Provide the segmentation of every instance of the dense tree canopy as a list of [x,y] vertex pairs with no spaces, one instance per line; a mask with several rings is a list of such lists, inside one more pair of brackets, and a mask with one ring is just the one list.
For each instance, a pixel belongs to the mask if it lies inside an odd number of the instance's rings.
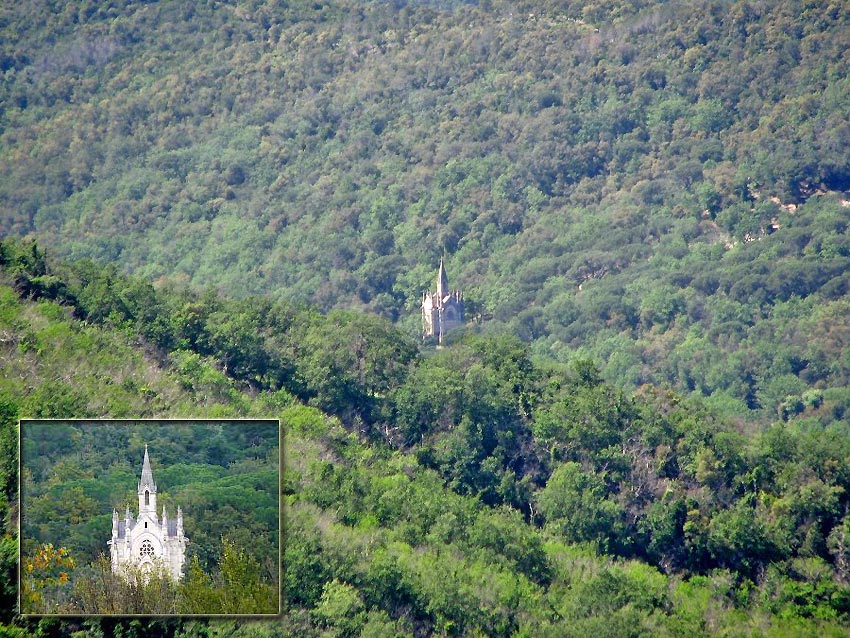
[[[277,624],[241,626],[182,622],[145,629],[188,636],[208,632],[368,635],[373,632],[440,635],[563,635],[564,631],[606,631],[615,635],[687,635],[731,628],[751,635],[791,622],[796,633],[841,635],[850,621],[846,535],[850,460],[846,420],[834,417],[827,427],[792,412],[761,431],[715,416],[710,408],[682,395],[646,386],[634,394],[612,387],[586,359],[566,366],[534,360],[519,338],[468,336],[437,352],[416,351],[403,334],[380,320],[275,304],[259,307],[214,296],[151,291],[147,301],[160,310],[148,316],[131,313],[133,294],[122,311],[100,312],[114,305],[115,290],[132,290],[135,280],[87,263],[92,282],[110,276],[112,287],[84,310],[77,301],[88,286],[73,278],[76,266],[44,264],[42,280],[23,262],[41,253],[31,246],[6,242],[2,300],[5,433],[14,442],[16,416],[48,408],[82,412],[122,408],[144,414],[279,415],[287,428],[283,492],[287,504],[282,583],[288,610]],[[24,519],[24,560],[36,565],[45,546],[73,561],[73,566],[45,562],[26,587],[59,605],[145,604],[152,592],[110,587],[104,567],[89,561],[110,521],[97,513],[122,484],[133,498],[135,477],[119,464],[103,470],[99,455],[122,440],[129,456],[144,445],[118,426],[91,440],[84,455],[75,452],[86,433],[72,424],[39,441],[46,455],[35,457],[24,439],[24,486],[33,496],[30,513],[44,525],[32,531]],[[238,444],[209,432],[201,446],[165,437],[157,443],[169,464],[161,478],[174,485],[163,498],[190,502],[196,528],[224,518],[234,524],[227,540],[199,537],[188,580],[175,589],[164,583],[155,598],[183,611],[214,603],[231,610],[233,587],[260,608],[273,598],[262,582],[276,574],[276,565],[254,557],[275,552],[242,529],[277,513],[254,498],[275,488],[264,457],[246,458],[260,434],[247,427]],[[227,348],[207,350],[208,319],[225,308],[238,323],[277,322],[275,331],[255,330],[256,357],[271,362],[288,351],[287,374],[257,374],[252,358],[241,368],[228,367]],[[305,371],[317,362],[315,348],[342,349],[363,365],[343,386],[328,386],[319,401]],[[171,327],[188,307],[197,318],[182,342]],[[14,600],[15,549],[5,563],[8,600]],[[17,509],[8,507],[5,543],[14,549]],[[8,631],[35,632],[41,626],[16,619]],[[6,473],[6,502],[14,503],[14,469]],[[68,623],[44,631],[72,633],[81,626]],[[805,409],[823,405],[815,394],[805,396]],[[373,347],[384,365],[368,367]],[[312,340],[309,351],[297,348],[306,333]],[[90,621],[87,631],[107,631],[99,621]],[[307,405],[321,401],[333,417]],[[252,512],[246,519],[237,513],[247,504]],[[78,508],[60,507],[70,497]]]
[[[334,309],[364,309],[397,321],[411,336],[418,330],[417,303],[442,255],[487,329],[507,330],[534,344],[534,353],[566,362],[592,357],[616,385],[666,384],[705,397],[726,414],[763,422],[809,409],[801,395],[813,388],[823,390],[828,410],[846,410],[847,334],[830,329],[845,313],[850,248],[845,237],[850,167],[850,85],[846,76],[847,14],[829,0],[654,2],[299,2],[249,1],[193,6],[121,2],[81,7],[45,6],[35,21],[25,4],[12,5],[3,20],[0,131],[0,233],[35,234],[65,257],[91,257],[160,282],[215,287],[232,296],[254,295]],[[256,326],[210,308],[205,351],[228,349],[227,366],[257,377],[268,373],[267,362],[257,357]],[[304,381],[318,406],[350,383],[340,373],[337,388],[323,387],[317,376],[330,369],[319,352]],[[79,300],[84,306],[112,285],[107,277]],[[101,312],[124,311],[121,298]]]
[[[850,627],[850,334],[847,329],[850,108],[847,73],[848,13],[829,0],[621,2],[298,1],[248,0],[207,3],[10,3],[0,20],[0,451],[0,633],[12,636],[559,636],[845,635]],[[283,489],[287,515],[282,580],[286,612],[273,623],[226,620],[23,619],[15,615],[18,564],[17,419],[102,417],[281,417],[287,429]],[[272,596],[274,543],[248,543],[240,506],[267,520],[268,458],[247,458],[253,440],[210,439],[199,454],[178,460],[163,439],[174,494],[193,501],[193,516],[233,520],[229,538],[201,538],[183,590],[113,588],[95,555],[110,494],[133,481],[121,465],[102,466],[101,452],[117,440],[138,451],[117,429],[78,456],[72,426],[43,441],[44,459],[31,455],[20,476],[40,525],[23,531],[23,564],[29,592],[63,603],[172,600],[169,609],[232,608],[231,590],[262,607]],[[441,350],[418,348],[418,301],[442,256],[468,303],[470,325]]]

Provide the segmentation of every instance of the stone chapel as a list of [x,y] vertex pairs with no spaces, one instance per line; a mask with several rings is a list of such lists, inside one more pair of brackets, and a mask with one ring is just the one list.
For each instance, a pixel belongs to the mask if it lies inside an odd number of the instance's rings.
[[157,516],[156,506],[157,488],[154,481],[148,453],[146,444],[138,492],[139,505],[137,518],[133,518],[128,504],[123,520],[119,520],[118,512],[113,509],[112,536],[107,543],[110,547],[112,569],[113,573],[120,573],[126,565],[139,566],[143,574],[151,572],[155,565],[162,566],[176,581],[182,577],[185,560],[185,551],[188,540],[184,535],[182,510],[178,506],[176,519],[169,519],[163,505],[161,519]]
[[454,329],[464,325],[464,310],[463,293],[458,290],[450,291],[443,261],[441,258],[436,285],[436,292],[423,292],[422,303],[423,338],[435,337],[438,344],[442,344],[444,335]]

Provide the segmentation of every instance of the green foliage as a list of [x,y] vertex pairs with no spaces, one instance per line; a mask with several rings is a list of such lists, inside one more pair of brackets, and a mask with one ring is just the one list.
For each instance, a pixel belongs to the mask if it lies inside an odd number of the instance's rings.
[[335,579],[325,584],[321,598],[313,613],[320,623],[333,628],[336,635],[344,637],[357,636],[366,619],[364,603],[356,589],[350,585],[342,583]]
[[[320,349],[299,376],[287,357],[308,341],[331,343],[334,326],[315,326],[270,354],[263,319],[225,307],[170,307],[154,294],[154,286],[215,287],[233,296],[268,295],[278,302],[310,302],[322,309],[366,309],[416,331],[415,305],[442,254],[484,326],[535,341],[535,351],[565,361],[592,356],[608,380],[634,388],[647,381],[714,398],[739,416],[766,422],[781,414],[793,419],[799,404],[783,405],[789,395],[846,385],[845,336],[827,330],[843,316],[849,254],[841,193],[848,188],[847,16],[825,0],[802,4],[605,2],[581,3],[430,2],[361,4],[352,0],[285,6],[250,0],[237,9],[120,2],[107,9],[46,9],[36,22],[20,7],[9,12],[2,56],[0,162],[1,233],[18,236],[32,234],[66,258],[89,257],[142,275],[136,282],[81,263],[72,279],[50,271],[50,259],[34,244],[0,249],[10,282],[23,295],[75,305],[79,316],[136,328],[147,340],[169,351],[195,349],[247,383],[279,385],[341,415],[346,399],[376,398],[381,379],[362,388],[351,370],[368,375],[368,357],[336,371]],[[794,299],[811,300],[819,315],[773,311]],[[779,357],[763,346],[781,341],[788,347]],[[231,35],[217,42],[208,36],[223,29]],[[321,373],[340,372],[335,385]]]
[[[43,626],[42,633],[70,636],[73,631],[200,636],[335,635],[582,635],[690,635],[711,632],[776,633],[788,625],[799,635],[839,634],[847,629],[845,525],[848,449],[843,428],[784,423],[748,438],[697,404],[674,393],[646,388],[632,398],[604,382],[597,368],[583,360],[568,368],[533,361],[519,342],[499,337],[466,339],[431,356],[412,355],[366,403],[351,422],[342,422],[288,396],[280,408],[288,427],[284,491],[287,501],[282,587],[288,603],[283,618],[263,624],[238,621],[189,621]],[[232,523],[228,542],[197,535],[185,579],[176,587],[156,578],[132,590],[115,581],[107,560],[74,570],[64,604],[105,609],[117,599],[141,609],[150,602],[174,610],[229,609],[276,610],[277,539],[245,528],[253,521],[277,521],[278,508],[263,495],[277,494],[277,473],[268,467],[276,443],[255,427],[239,428],[232,438],[213,428],[150,426],[135,436],[119,426],[89,432],[76,421],[52,428],[36,427],[23,443],[25,493],[34,497],[23,526],[25,534],[49,533],[87,552],[97,551],[90,539],[106,537],[111,498],[135,499],[134,477],[119,464],[104,463],[102,455],[119,448],[131,464],[138,461],[146,439],[161,452],[162,502],[182,504],[198,529],[224,520]],[[65,340],[63,357],[72,359],[103,343],[126,343],[125,327],[81,324],[47,303],[6,300],[16,335],[31,331],[44,351],[58,352],[53,341],[82,330],[86,340]],[[219,369],[231,390],[215,398],[193,393],[175,373],[152,364],[146,385],[176,399],[173,410],[204,410],[218,405],[252,413],[270,408],[267,394]],[[29,390],[7,381],[8,413],[12,419]],[[41,509],[60,521],[81,520],[67,534],[46,515],[32,533],[26,521]],[[104,384],[98,400],[109,402],[115,393],[137,400],[133,385]],[[88,367],[79,367],[66,381],[88,397]],[[5,633],[31,635],[37,628],[8,615]],[[26,371],[27,360],[49,365],[35,350],[5,362]],[[393,352],[394,340],[405,338],[375,326],[383,352]],[[106,370],[132,369],[134,348],[126,360],[100,359]],[[68,496],[95,513],[91,516],[55,506]],[[15,574],[16,539],[7,535],[8,573]],[[399,440],[392,429],[402,424],[419,432],[415,440]],[[820,410],[837,395],[811,396],[808,409]],[[191,344],[185,360],[216,357]],[[14,498],[14,462],[6,474],[7,493]],[[7,431],[14,459],[14,420]]]
[[196,555],[189,564],[185,578],[177,586],[175,606],[179,613],[204,615],[209,614],[273,614],[279,611],[278,590],[263,577],[259,561],[244,549],[225,538],[222,544],[222,552],[219,558],[218,568],[213,576],[208,575],[201,566]]
[[542,539],[526,525],[516,510],[503,508],[496,510],[481,510],[469,530],[468,544],[473,551],[480,549],[489,560],[503,560],[517,572],[522,574],[534,583],[545,584],[551,576],[551,568],[545,553]]
[[623,512],[615,501],[605,498],[607,490],[603,478],[593,473],[586,473],[578,463],[568,462],[559,466],[553,473],[546,486],[539,494],[539,509],[551,529],[569,542],[594,542],[604,551],[616,547],[618,536],[622,533],[619,529],[622,525]]
[[104,555],[71,573],[69,583],[70,592],[55,610],[59,613],[102,614],[124,615],[128,614],[159,615],[188,614],[200,615],[221,614],[274,614],[278,612],[278,590],[263,577],[258,561],[243,549],[225,539],[217,570],[211,575],[207,575],[195,556],[190,562],[184,579],[179,582],[174,581],[165,567],[146,572],[129,566],[122,574],[113,574],[109,559]]
[[68,602],[57,610],[60,613],[162,615],[175,614],[178,610],[175,603],[177,588],[164,566],[155,567],[148,573],[138,568],[128,568],[125,575],[112,574],[110,559],[102,554],[98,559],[79,569],[71,577],[72,593]]
[[[667,3],[249,2],[239,4],[93,3],[43,8],[35,20],[26,2],[5,11],[0,52],[0,197],[5,235],[33,234],[59,256],[119,264],[59,263],[33,242],[0,241],[0,312],[0,582],[2,635],[249,636],[279,635],[840,635],[847,634],[850,354],[846,204],[848,149],[847,17],[836,3]],[[13,619],[17,512],[16,418],[22,416],[237,416],[282,413],[290,427],[284,488],[289,514],[283,585],[290,607],[278,624],[92,620],[84,624]],[[251,448],[249,433],[242,440],[204,439],[210,457],[180,459],[168,497],[190,505],[196,524],[229,519],[233,539],[259,558],[222,561],[221,539],[199,537],[190,573],[193,605],[225,600],[227,581],[261,608],[268,595],[253,576],[275,574],[276,539],[253,536],[239,505],[270,521],[278,511],[261,496],[277,483],[241,451]],[[75,431],[69,427],[27,465],[21,478],[40,524],[23,535],[65,542],[90,557],[102,532],[105,494],[133,495],[124,475],[99,457],[109,445],[138,455],[139,443],[110,432],[78,459],[65,459]],[[441,254],[468,297],[473,334],[428,357],[415,351],[416,302]],[[81,508],[56,507],[70,496]],[[396,328],[361,311],[400,322]]]
[[309,400],[325,411],[339,415],[349,421],[355,418],[374,420],[377,406],[383,396],[406,376],[406,365],[412,361],[416,352],[412,344],[384,322],[350,313],[335,312],[328,315],[325,321],[308,330],[302,345],[306,353],[300,372],[304,379]]

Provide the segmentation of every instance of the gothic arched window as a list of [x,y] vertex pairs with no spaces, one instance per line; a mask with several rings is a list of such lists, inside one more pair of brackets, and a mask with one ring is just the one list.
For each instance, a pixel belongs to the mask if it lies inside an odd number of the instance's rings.
[[150,491],[146,490],[144,496],[144,502],[147,507],[149,504],[149,492]]
[[144,558],[145,557],[152,557],[154,554],[154,549],[150,541],[146,540],[141,543],[140,549],[140,557]]

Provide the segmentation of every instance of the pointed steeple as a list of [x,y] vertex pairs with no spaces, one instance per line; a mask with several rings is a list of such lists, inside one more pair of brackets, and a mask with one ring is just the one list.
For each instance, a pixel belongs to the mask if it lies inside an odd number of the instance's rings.
[[444,266],[443,260],[441,257],[439,268],[437,283],[437,296],[441,299],[445,298],[449,293],[448,281],[446,272]]
[[143,462],[143,466],[138,488],[139,506],[139,518],[144,513],[150,516],[154,521],[158,521],[157,510],[157,488],[153,478],[152,471],[148,454],[147,444],[146,443]]
[[142,472],[138,490],[140,494],[143,490],[143,488],[147,488],[150,492],[155,493],[156,491],[156,485],[153,478],[148,453],[147,443],[145,447]]

